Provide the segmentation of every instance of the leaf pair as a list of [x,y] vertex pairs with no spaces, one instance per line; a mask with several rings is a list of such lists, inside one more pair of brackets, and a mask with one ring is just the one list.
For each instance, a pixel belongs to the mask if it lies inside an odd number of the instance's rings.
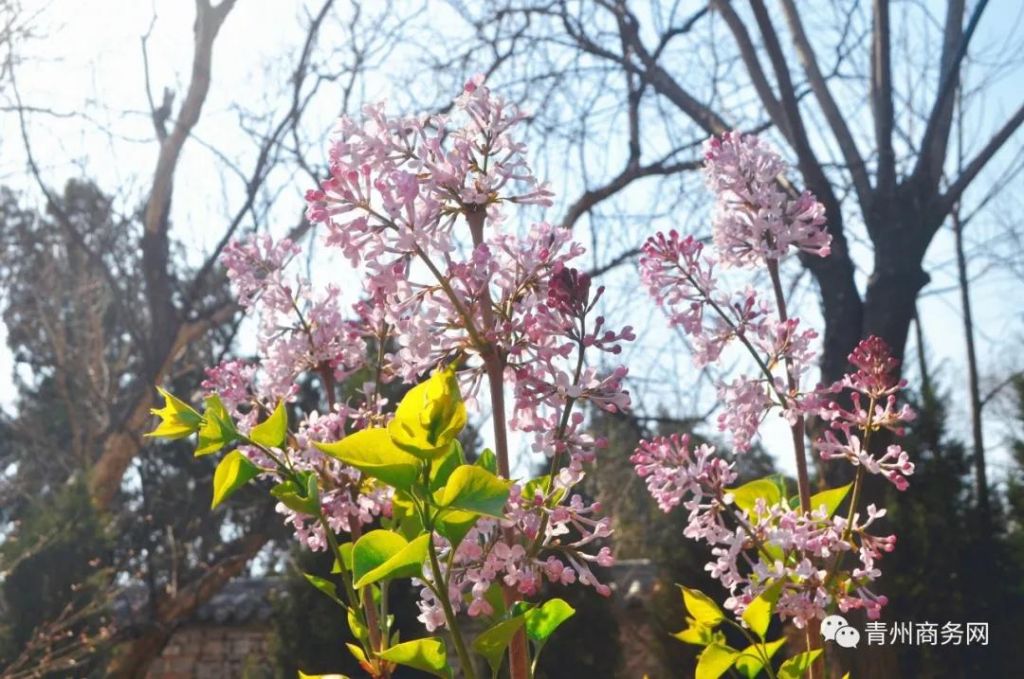
[[486,659],[492,671],[492,675],[496,677],[502,664],[505,651],[517,633],[524,628],[527,637],[535,643],[535,661],[541,650],[555,630],[563,623],[575,614],[575,610],[566,602],[559,598],[554,598],[537,607],[531,608],[509,619],[501,621],[479,635],[473,644],[474,650]]

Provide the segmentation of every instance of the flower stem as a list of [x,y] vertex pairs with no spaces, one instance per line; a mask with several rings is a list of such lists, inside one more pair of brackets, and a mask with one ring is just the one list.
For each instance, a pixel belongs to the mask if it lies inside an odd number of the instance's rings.
[[[321,507],[318,507],[314,517],[323,531],[333,556],[338,561],[349,607],[357,611],[360,607],[360,598],[357,594],[348,573],[345,569],[341,551],[335,535]],[[367,657],[372,657],[374,653],[384,650],[383,644],[378,626],[378,620],[370,586],[363,589],[362,606],[364,618],[361,622],[367,627],[369,635],[369,645]],[[299,484],[300,478],[286,459],[279,458],[270,448],[254,441],[246,436],[240,435],[240,439],[246,444],[257,448],[273,460],[282,474],[294,483]],[[361,527],[356,519],[351,524],[350,532],[354,543],[361,535]],[[388,679],[391,672],[384,670],[376,676],[382,679]]]
[[[806,426],[803,414],[797,413],[796,419],[791,427],[798,481],[798,490],[802,512],[809,514],[811,510],[810,497],[810,489],[805,442]],[[772,283],[779,319],[784,324],[788,319],[785,297],[782,286],[777,259],[766,258],[767,267]],[[820,625],[817,618],[812,618],[804,631],[807,653],[821,648]],[[791,356],[785,355],[785,369],[790,399],[795,402],[797,386],[793,370],[793,362]],[[825,667],[823,658],[811,664],[808,674],[809,679],[816,679],[824,675]]]
[[472,659],[468,652],[449,599],[448,587],[443,578],[432,535],[428,543],[428,551],[434,578],[436,583],[435,595],[441,603],[447,625],[453,640],[462,669],[463,675],[468,679],[476,679],[475,670],[472,663]]
[[[806,456],[805,439],[805,417],[799,413],[791,428],[798,478],[798,485],[801,507],[805,513],[810,512],[810,486]],[[766,262],[773,286],[779,318],[784,324],[788,319],[785,297],[782,289],[777,260],[768,258]],[[793,372],[793,363],[791,357],[787,355],[785,359],[786,376],[791,400],[795,399],[797,386]]]
[[[511,479],[504,398],[504,372],[506,360],[500,349],[488,341],[482,354],[488,378],[492,409],[492,419],[498,468],[500,474],[507,479]],[[513,638],[508,647],[510,679],[528,679],[530,673],[529,652],[525,633],[521,628]],[[466,218],[469,225],[474,247],[479,247],[483,242],[483,233],[486,211],[482,208],[465,211]],[[485,287],[480,306],[486,333],[494,328],[492,304],[489,289]],[[517,597],[514,587],[503,585],[503,596],[506,606],[511,608]],[[511,547],[515,539],[511,529],[505,529],[504,535],[506,541]]]

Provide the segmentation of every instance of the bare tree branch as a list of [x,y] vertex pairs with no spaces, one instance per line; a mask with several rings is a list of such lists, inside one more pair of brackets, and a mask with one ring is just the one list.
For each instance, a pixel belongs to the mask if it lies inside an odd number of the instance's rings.
[[975,157],[966,164],[962,172],[938,199],[937,208],[940,214],[945,215],[949,213],[955,203],[959,201],[964,191],[1016,131],[1024,121],[1024,103],[1017,110],[992,137],[978,153]]
[[857,147],[848,125],[828,87],[805,31],[797,9],[794,0],[783,0],[783,9],[792,34],[797,54],[816,98],[823,111],[831,129],[837,140],[845,161],[851,174],[858,199],[862,205],[871,205],[871,187],[864,161]]

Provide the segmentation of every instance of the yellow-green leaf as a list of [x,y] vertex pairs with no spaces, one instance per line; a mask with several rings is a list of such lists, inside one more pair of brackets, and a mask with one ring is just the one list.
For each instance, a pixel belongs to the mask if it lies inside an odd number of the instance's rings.
[[739,651],[725,645],[715,643],[706,647],[699,657],[695,673],[695,679],[716,679],[728,671],[740,654]]
[[777,483],[769,478],[753,480],[735,489],[726,489],[728,493],[732,493],[736,506],[753,514],[757,499],[763,499],[768,508],[776,504],[782,499],[782,493]]
[[365,534],[354,544],[352,552],[352,565],[354,581],[358,582],[369,573],[378,568],[400,552],[409,544],[401,535],[392,531],[379,529],[371,531]]
[[339,573],[340,571],[340,567],[344,567],[346,571],[351,572],[353,567],[353,560],[352,556],[353,546],[353,542],[347,542],[339,545],[339,550],[342,563],[339,566]]
[[312,471],[300,473],[299,484],[292,480],[283,481],[271,489],[270,493],[283,504],[294,511],[312,516],[316,515],[320,507],[316,473]]
[[706,646],[714,641],[714,635],[713,628],[698,622],[691,617],[687,617],[687,628],[671,635],[684,643],[701,646]]
[[[418,577],[422,576],[422,565],[427,557],[430,534],[424,534],[409,542],[396,553],[378,566],[368,571],[356,580],[355,587],[360,588],[387,578],[395,578]],[[355,548],[358,549],[358,541]]]
[[681,586],[685,608],[698,624],[713,628],[719,624],[724,618],[724,614],[716,603],[709,597],[698,590]]
[[803,652],[786,660],[779,668],[776,674],[779,679],[798,679],[806,673],[822,651],[820,648],[815,650]]
[[440,496],[439,506],[472,512],[500,518],[504,517],[503,510],[508,497],[511,482],[500,478],[483,468],[472,465],[462,465],[455,469],[445,487],[438,492]]
[[213,453],[234,442],[237,437],[229,415],[220,399],[217,395],[212,395],[206,399],[204,412],[202,418],[202,424],[198,431],[198,443],[194,455],[197,457]]
[[298,673],[298,679],[349,679],[347,675],[337,674],[307,674],[299,670]]
[[812,511],[818,511],[823,505],[827,512],[827,516],[830,518],[838,508],[845,498],[850,490],[852,484],[847,484],[841,487],[825,490],[810,497],[810,506]]
[[456,549],[468,533],[479,519],[479,513],[450,509],[442,513],[435,527],[436,531],[450,542]]
[[474,463],[475,465],[480,466],[495,474],[498,474],[498,467],[496,455],[491,449],[487,448],[480,454]]
[[435,459],[447,453],[450,446],[467,423],[467,414],[453,366],[435,372],[430,378],[410,389],[400,402],[388,430],[395,444],[410,453],[424,459]]
[[446,485],[452,473],[456,468],[464,463],[462,447],[460,443],[456,440],[451,443],[449,452],[439,459],[435,460],[431,463],[429,490],[433,492]]
[[149,411],[161,419],[160,423],[156,429],[145,434],[148,437],[166,438],[171,440],[187,437],[199,429],[202,419],[199,413],[186,403],[177,398],[162,388],[157,387],[157,391],[165,399],[164,408],[153,408]]
[[483,632],[474,640],[473,645],[474,650],[486,659],[492,670],[492,674],[496,676],[502,664],[505,651],[518,631],[523,627],[525,617],[521,615],[500,622]]
[[347,619],[350,630],[355,638],[361,642],[365,643],[369,637],[369,633],[367,628],[356,614],[354,609],[349,608],[347,612]]
[[211,508],[215,507],[237,490],[259,474],[259,468],[251,462],[239,451],[234,450],[223,457],[215,470],[213,482],[213,494]]
[[452,672],[447,662],[447,656],[444,642],[439,638],[431,637],[398,644],[378,654],[382,659],[404,665],[448,679],[452,676]]
[[785,643],[785,637],[778,640],[762,644],[752,645],[743,650],[735,662],[736,669],[748,679],[754,679],[763,669],[765,664],[764,658],[768,657],[769,662],[774,655]]
[[757,636],[763,639],[769,625],[773,611],[781,590],[782,582],[776,581],[748,604],[742,615],[742,619]]
[[287,433],[287,413],[282,400],[267,419],[253,427],[248,437],[253,441],[268,448],[279,447],[284,444]]
[[575,609],[561,598],[554,598],[547,601],[541,606],[531,609],[524,614],[526,625],[526,631],[529,638],[537,642],[545,642],[559,626],[575,614]]
[[349,435],[335,443],[315,443],[316,447],[325,453],[345,463],[358,469],[367,475],[399,489],[408,490],[420,473],[421,461],[398,447],[393,443],[386,428],[369,428]]

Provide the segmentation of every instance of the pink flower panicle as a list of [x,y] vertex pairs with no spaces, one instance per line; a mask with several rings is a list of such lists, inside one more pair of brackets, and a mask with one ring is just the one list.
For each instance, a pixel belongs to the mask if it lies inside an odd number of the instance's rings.
[[737,478],[732,466],[715,455],[714,447],[704,444],[692,447],[690,435],[659,436],[649,441],[641,440],[631,459],[638,476],[646,480],[648,489],[658,502],[660,508],[666,512],[678,505],[683,497],[689,493],[699,502],[706,494],[721,495],[726,485]]
[[[659,233],[645,241],[639,260],[641,279],[672,325],[681,327],[691,341],[696,366],[718,363],[729,346],[747,354],[755,373],[715,379],[721,408],[717,428],[730,433],[736,452],[747,451],[770,410],[777,407],[792,427],[810,417],[821,416],[830,426],[816,445],[824,459],[842,458],[905,489],[914,467],[900,445],[890,443],[879,457],[864,445],[872,432],[885,428],[898,436],[914,415],[908,406],[897,406],[897,394],[906,384],[897,377],[898,364],[883,341],[872,336],[859,344],[849,358],[855,369],[830,387],[803,388],[802,383],[816,361],[818,333],[779,313],[750,287],[730,292],[718,278],[717,267],[777,267],[777,261],[795,249],[809,255],[828,257],[830,245],[822,205],[808,192],[793,198],[783,185],[786,166],[777,153],[755,137],[731,132],[706,143],[705,178],[715,197],[712,227],[713,254],[692,236]],[[869,618],[876,619],[887,600],[869,589],[881,574],[875,562],[895,547],[895,535],[876,536],[867,529],[886,512],[869,504],[865,521],[857,511],[848,517],[830,516],[823,506],[808,512],[793,508],[785,497],[770,507],[763,498],[741,509],[728,485],[736,479],[736,471],[708,445],[692,448],[688,435],[643,440],[630,460],[661,509],[667,512],[680,505],[690,512],[683,535],[709,544],[713,558],[705,568],[731,592],[725,605],[739,616],[750,602],[773,583],[782,583],[776,612],[801,627],[831,611],[864,608]],[[846,552],[855,555],[860,563],[851,568],[837,568]],[[841,405],[835,396],[845,392],[849,405]]]
[[716,197],[712,221],[713,236],[723,264],[735,266],[758,266],[765,260],[779,260],[793,248],[823,258],[829,255],[831,238],[824,228],[825,220],[824,207],[807,191],[792,199],[779,181],[788,168],[777,152],[756,136],[730,132],[718,137],[712,137],[705,145],[705,180]]
[[[717,455],[713,447],[703,444],[694,448],[688,435],[674,435],[641,441],[630,461],[664,512],[681,505],[689,511],[684,536],[709,544],[712,556],[705,569],[731,592],[725,606],[739,615],[770,583],[783,582],[777,612],[803,628],[811,618],[822,618],[832,606],[844,611],[864,607],[870,617],[876,618],[886,598],[872,594],[868,586],[881,575],[874,562],[885,552],[893,550],[895,537],[870,535],[866,529],[886,512],[870,505],[865,523],[856,514],[849,528],[844,517],[830,517],[823,507],[806,514],[782,501],[770,506],[760,499],[753,510],[738,509],[730,485],[738,478],[733,466]],[[861,563],[845,578],[829,577],[828,571],[837,555],[849,552],[857,555]]]
[[[606,542],[612,526],[598,503],[587,504],[573,489],[585,476],[584,466],[606,442],[588,433],[582,405],[619,413],[630,407],[625,366],[597,369],[595,355],[615,356],[634,335],[631,328],[612,329],[597,311],[603,291],[574,263],[584,252],[569,230],[538,222],[522,235],[502,232],[503,207],[510,205],[550,206],[552,193],[533,176],[514,130],[525,116],[475,77],[454,102],[454,116],[391,116],[381,104],[364,108],[363,120],[341,118],[331,143],[329,177],[307,195],[307,218],[320,225],[329,250],[336,250],[363,274],[363,297],[350,309],[342,307],[336,284],[315,290],[310,281],[287,270],[300,251],[294,243],[261,235],[229,243],[221,258],[238,300],[257,320],[256,362],[229,361],[209,370],[203,388],[219,395],[244,433],[281,401],[297,398],[300,380],[317,380],[323,388],[363,371],[376,377],[348,400],[336,403],[330,394],[325,407],[302,415],[282,454],[295,471],[316,473],[321,482],[321,505],[331,530],[346,531],[392,513],[391,490],[319,451],[314,443],[339,440],[347,432],[388,421],[378,383],[400,378],[411,384],[436,367],[458,359],[467,405],[476,405],[475,390],[484,374],[484,357],[499,351],[506,361],[505,379],[515,397],[509,425],[531,437],[534,450],[551,458],[554,476],[524,492],[515,486],[502,519],[481,519],[456,549],[438,537],[454,606],[475,615],[490,613],[485,594],[493,583],[501,583],[528,597],[537,594],[543,581],[584,584],[607,596],[611,590],[593,571],[614,561]],[[315,550],[327,549],[327,538],[320,523],[281,504],[277,507],[302,543]],[[431,629],[443,624],[443,615],[429,588],[423,590],[420,619]],[[273,461],[260,450],[241,448],[269,476],[276,476]],[[367,362],[381,348],[379,365]],[[440,574],[422,574],[436,582]]]
[[897,406],[897,394],[907,383],[896,376],[899,363],[883,340],[875,336],[870,336],[859,343],[849,355],[849,362],[856,368],[831,387],[833,394],[845,391],[850,403],[848,408],[833,400],[822,411],[822,415],[830,424],[831,430],[826,432],[815,444],[823,459],[844,459],[870,473],[883,475],[900,490],[906,490],[909,485],[907,477],[913,474],[915,466],[909,459],[909,455],[897,444],[889,444],[882,455],[876,458],[862,443],[870,433],[884,428],[899,436],[904,433],[904,425],[917,416],[908,405]]

